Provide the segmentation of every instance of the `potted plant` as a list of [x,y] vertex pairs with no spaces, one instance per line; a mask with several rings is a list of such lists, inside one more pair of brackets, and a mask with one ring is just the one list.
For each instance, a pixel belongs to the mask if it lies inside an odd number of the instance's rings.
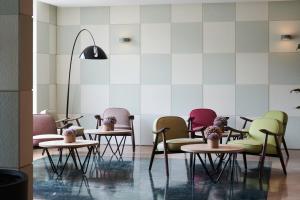
[[220,128],[223,133],[224,131],[224,127],[227,126],[228,122],[226,121],[228,121],[228,117],[224,117],[220,116],[221,117],[216,117],[213,123],[213,125],[218,127]]
[[221,129],[217,126],[210,126],[206,128],[204,132],[205,136],[207,140],[207,144],[212,148],[218,148],[219,144],[219,140],[221,139],[223,131],[222,133]]
[[76,142],[76,130],[69,128],[63,131],[65,132],[63,132],[64,138],[64,142],[67,143],[71,143]]
[[103,124],[103,128],[101,128],[105,131],[113,131],[114,129],[114,125],[115,125],[117,121],[115,117],[113,116],[109,116],[105,118],[104,117]]

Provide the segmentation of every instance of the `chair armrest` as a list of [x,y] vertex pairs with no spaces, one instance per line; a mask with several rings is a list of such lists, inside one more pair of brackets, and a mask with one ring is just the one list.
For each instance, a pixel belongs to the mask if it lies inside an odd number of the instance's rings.
[[134,115],[129,115],[129,120],[134,120]]
[[242,119],[248,122],[253,122],[253,120],[245,117],[239,117]]
[[70,121],[74,121],[84,117],[82,114],[81,116],[73,118],[64,118],[66,119],[57,120],[56,123],[60,123],[61,122],[66,123]]
[[194,129],[190,130],[187,131],[189,132],[202,132],[203,131],[208,127],[204,126],[200,126],[202,127],[198,127]]
[[248,131],[246,131],[235,129],[231,127],[227,126],[225,126],[224,129],[229,131],[239,133],[243,135],[248,134]]
[[194,117],[190,117],[187,119],[187,123],[188,121],[189,123],[193,121]]
[[167,132],[170,128],[162,128],[157,131],[151,131],[155,134],[158,134],[163,133],[163,134]]
[[265,134],[275,136],[282,136],[282,134],[278,133],[274,133],[268,130],[264,129],[260,129],[259,131]]

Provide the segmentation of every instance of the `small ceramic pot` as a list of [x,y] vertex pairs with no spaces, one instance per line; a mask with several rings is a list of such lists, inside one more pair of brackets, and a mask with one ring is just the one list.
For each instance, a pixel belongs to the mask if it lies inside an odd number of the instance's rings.
[[107,125],[103,125],[103,131],[113,131],[114,129],[114,124],[105,124]]
[[215,140],[207,139],[207,144],[212,148],[218,148],[219,146],[219,140]]
[[71,143],[76,142],[76,135],[74,134],[67,134],[69,135],[64,135],[64,142],[67,143]]

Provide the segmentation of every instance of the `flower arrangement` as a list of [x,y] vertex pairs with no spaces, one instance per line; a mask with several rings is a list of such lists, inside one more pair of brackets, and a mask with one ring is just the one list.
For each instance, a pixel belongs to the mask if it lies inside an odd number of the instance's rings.
[[217,140],[221,139],[222,135],[222,131],[221,130],[218,126],[210,126],[206,128],[204,132],[206,138],[212,140]]
[[208,139],[207,142],[212,148],[218,148],[219,142],[219,141],[222,137],[223,131],[224,133],[224,128],[227,124],[227,122],[228,118],[224,117],[216,117],[212,126],[207,127],[204,132],[205,137]]
[[110,131],[114,130],[114,125],[115,125],[117,121],[115,117],[113,116],[109,116],[103,119],[103,130],[106,131]]
[[214,121],[213,125],[219,127],[223,133],[224,131],[224,127],[227,126],[228,122],[227,123],[228,119],[227,117],[216,117]]
[[63,134],[64,136],[64,142],[67,143],[71,143],[76,141],[76,130],[71,128],[67,128],[69,129],[64,130]]

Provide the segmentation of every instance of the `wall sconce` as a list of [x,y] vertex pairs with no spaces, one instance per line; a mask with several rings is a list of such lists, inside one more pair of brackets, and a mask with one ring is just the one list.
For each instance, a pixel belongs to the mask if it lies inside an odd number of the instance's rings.
[[120,42],[126,43],[131,42],[132,39],[128,37],[122,37],[124,38],[120,38]]
[[281,40],[287,41],[292,39],[292,36],[287,34],[285,35],[281,35]]

